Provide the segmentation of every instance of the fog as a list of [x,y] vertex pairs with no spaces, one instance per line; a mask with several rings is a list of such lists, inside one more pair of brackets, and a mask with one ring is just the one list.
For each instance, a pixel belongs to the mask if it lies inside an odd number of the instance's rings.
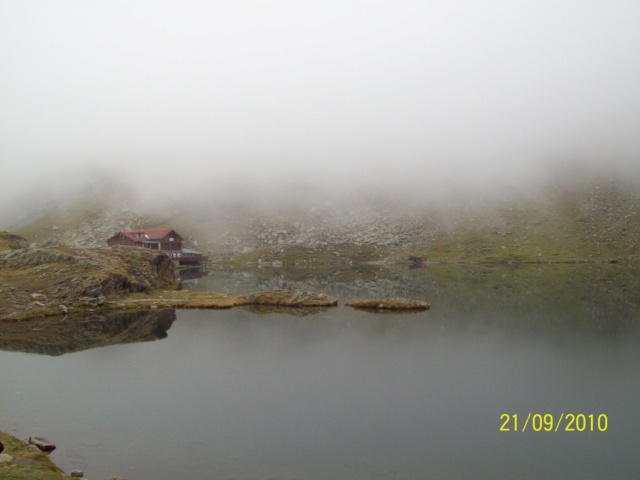
[[81,192],[101,177],[124,181],[138,191],[195,198],[216,192],[223,196],[262,192],[298,196],[312,189],[327,195],[371,189],[388,194],[448,198],[452,192],[489,192],[530,187],[553,174],[550,167],[597,168],[625,175],[638,173],[640,109],[640,4],[630,1],[507,2],[503,1],[248,1],[0,1],[0,220],[28,204],[50,202],[66,191]]

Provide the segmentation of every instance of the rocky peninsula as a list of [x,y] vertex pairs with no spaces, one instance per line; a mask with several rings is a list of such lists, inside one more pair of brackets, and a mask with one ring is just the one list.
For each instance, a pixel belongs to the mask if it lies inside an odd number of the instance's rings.
[[14,235],[3,233],[2,238],[11,238],[10,249],[0,251],[0,325],[32,318],[59,316],[77,313],[116,310],[138,310],[165,308],[227,308],[250,305],[284,307],[324,307],[337,305],[337,300],[329,295],[314,292],[279,290],[239,295],[204,292],[181,291],[177,278],[175,265],[165,253],[132,247],[99,247],[79,248],[57,245],[30,248],[26,246],[26,240]]
[[109,307],[109,300],[123,298],[132,293],[149,293],[156,290],[178,288],[174,267],[168,256],[135,248],[75,248],[54,245],[37,248],[16,248],[0,251],[0,320],[16,320],[65,314],[74,311]]

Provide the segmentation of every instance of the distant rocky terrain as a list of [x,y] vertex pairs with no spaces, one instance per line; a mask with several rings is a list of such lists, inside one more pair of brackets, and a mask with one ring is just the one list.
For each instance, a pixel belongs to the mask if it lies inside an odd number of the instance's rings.
[[454,205],[409,204],[382,198],[320,202],[316,205],[282,208],[238,203],[218,207],[205,201],[170,205],[154,209],[137,206],[134,201],[102,194],[90,199],[58,205],[45,214],[13,229],[37,246],[54,240],[66,245],[81,247],[103,246],[108,238],[118,229],[173,227],[186,238],[186,245],[206,253],[216,262],[254,263],[277,262],[301,266],[317,263],[346,264],[361,262],[399,262],[408,255],[424,256],[429,261],[518,262],[636,261],[640,252],[640,189],[637,183],[620,179],[583,177],[551,183],[534,196],[519,195],[480,202],[473,199]]
[[9,233],[10,232],[0,231],[0,250],[6,250],[24,248],[28,248],[28,243],[26,239],[20,236]]

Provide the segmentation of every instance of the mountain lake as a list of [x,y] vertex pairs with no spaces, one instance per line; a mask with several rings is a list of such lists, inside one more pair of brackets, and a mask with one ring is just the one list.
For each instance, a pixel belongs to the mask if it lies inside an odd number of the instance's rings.
[[[42,435],[58,446],[51,458],[65,471],[82,470],[90,480],[119,476],[127,480],[220,479],[336,480],[341,479],[636,479],[640,474],[640,409],[640,270],[633,264],[602,264],[499,266],[441,264],[416,269],[376,266],[315,269],[255,268],[246,272],[219,270],[185,284],[185,288],[240,293],[277,288],[318,290],[338,297],[339,307],[320,309],[272,309],[190,310],[150,313],[155,326],[135,341],[135,316],[114,323],[104,315],[77,320],[89,337],[96,331],[104,341],[74,349],[47,344],[47,339],[30,340],[27,331],[20,342],[3,342],[0,352],[0,426],[19,438]],[[343,304],[351,298],[399,296],[429,301],[432,309],[416,313],[386,314],[351,309]]]

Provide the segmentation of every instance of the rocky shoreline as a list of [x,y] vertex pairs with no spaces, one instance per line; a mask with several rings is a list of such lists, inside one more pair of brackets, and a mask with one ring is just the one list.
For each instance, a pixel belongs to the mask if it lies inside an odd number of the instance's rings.
[[[56,245],[36,248],[26,246],[26,240],[12,235],[12,249],[0,251],[0,322],[18,322],[36,318],[55,317],[86,313],[188,308],[208,309],[250,306],[293,307],[332,307],[337,305],[337,299],[328,294],[310,291],[277,289],[246,294],[230,294],[181,290],[177,278],[176,266],[166,254],[133,247],[114,247],[76,248]],[[389,308],[405,309],[409,302],[400,298],[396,305]],[[388,299],[378,301],[377,305],[390,303]]]
[[5,447],[0,457],[0,478],[5,478],[31,480],[57,480],[70,478],[69,476],[53,462],[45,451],[40,449],[37,445],[19,439],[5,432],[0,430],[0,438]]
[[[38,437],[31,437],[26,441],[21,440],[1,430],[0,435],[4,449],[0,455],[0,478],[8,478],[14,480],[62,480],[72,478],[84,478],[84,471],[76,470],[66,473],[50,459],[49,454],[56,446]],[[102,480],[124,480],[119,476],[111,476]]]

